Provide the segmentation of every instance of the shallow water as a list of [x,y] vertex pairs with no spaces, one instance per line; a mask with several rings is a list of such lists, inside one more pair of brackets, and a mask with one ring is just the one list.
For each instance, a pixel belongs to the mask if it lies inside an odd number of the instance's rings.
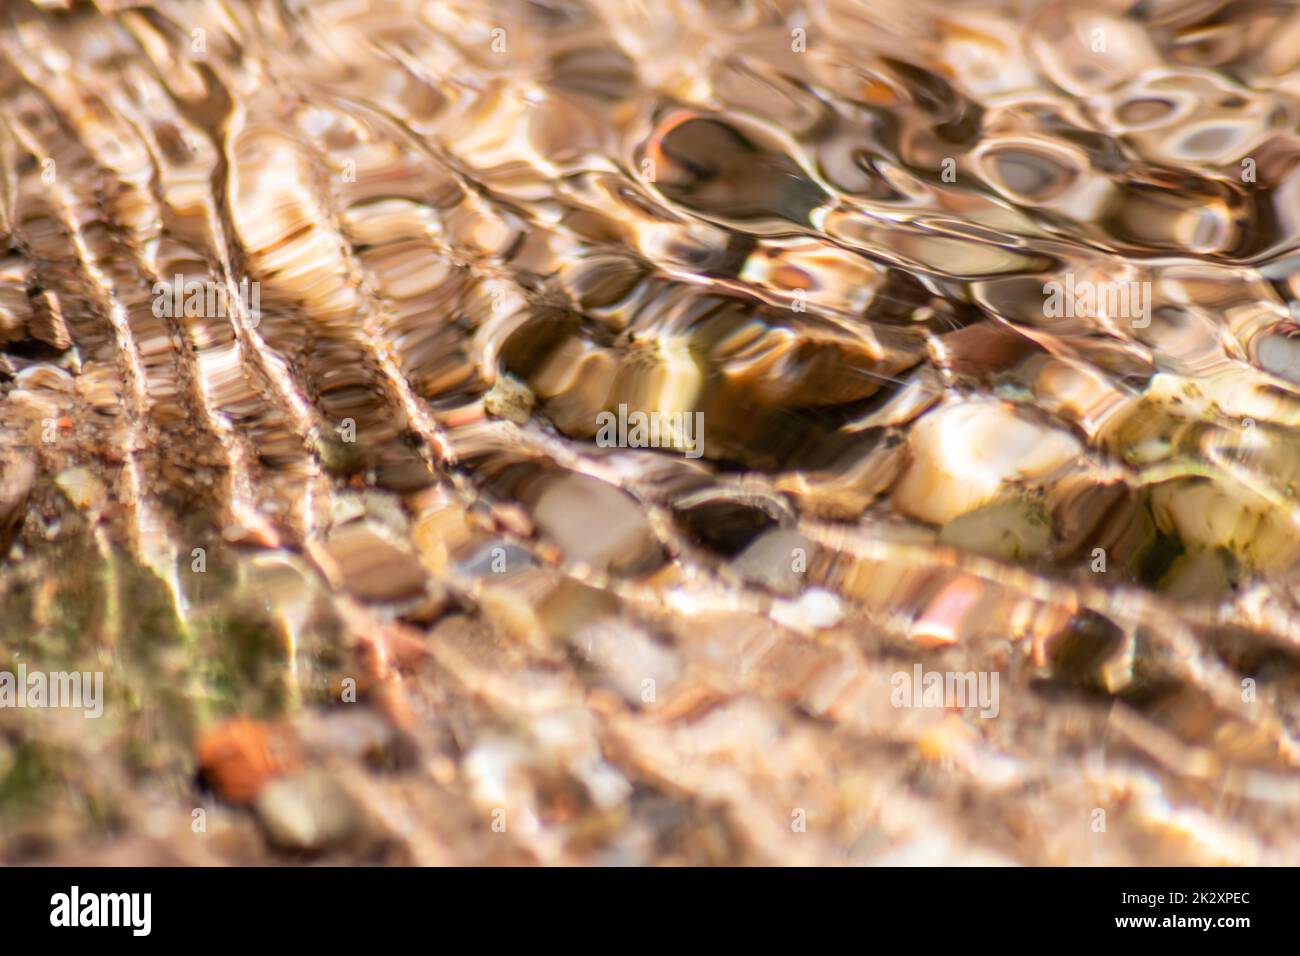
[[[110,3],[7,5],[0,31],[0,339],[4,339],[0,495],[7,545],[0,658],[108,670],[109,726],[138,746],[83,777],[70,769],[90,747],[30,715],[10,720],[0,806],[22,824],[0,851],[20,857],[85,831],[99,839],[185,827],[195,800],[191,738],[230,715],[251,715],[307,739],[305,765],[355,761],[338,782],[364,827],[310,850],[416,862],[1297,862],[1296,597],[1300,339],[1295,338],[1300,12],[1273,3],[575,3]],[[1000,675],[998,712],[896,704],[892,691],[912,669]],[[285,836],[262,805],[225,822],[254,856]],[[111,827],[84,814],[87,791],[114,808]],[[366,733],[384,740],[386,776],[366,762]],[[488,850],[494,811],[522,821]]]

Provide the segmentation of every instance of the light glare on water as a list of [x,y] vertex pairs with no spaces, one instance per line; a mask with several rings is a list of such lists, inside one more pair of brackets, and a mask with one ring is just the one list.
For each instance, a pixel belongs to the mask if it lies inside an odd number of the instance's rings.
[[[395,863],[1296,863],[1300,517],[1300,255],[1300,11],[1270,2],[686,2],[120,2],[5,4],[0,27],[0,662],[103,673],[111,752],[46,713],[1,709],[0,774],[0,860],[57,855],[74,840],[108,848],[157,834],[169,860],[281,859],[284,853]],[[188,841],[195,801],[212,801],[229,840]]]

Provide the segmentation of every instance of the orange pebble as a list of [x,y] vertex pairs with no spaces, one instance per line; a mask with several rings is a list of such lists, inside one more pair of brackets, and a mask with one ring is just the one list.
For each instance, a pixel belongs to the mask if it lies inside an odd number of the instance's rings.
[[237,805],[251,804],[268,781],[295,768],[297,760],[284,735],[255,720],[244,718],[236,718],[201,733],[196,745],[199,766],[204,776],[224,800]]

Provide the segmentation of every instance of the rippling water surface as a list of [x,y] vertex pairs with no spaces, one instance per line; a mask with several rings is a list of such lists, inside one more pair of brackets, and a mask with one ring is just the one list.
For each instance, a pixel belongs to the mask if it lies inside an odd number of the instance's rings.
[[[495,2],[97,2],[6,3],[0,25],[0,343],[0,666],[105,672],[106,714],[0,710],[0,857],[58,856],[74,838],[135,860],[199,862],[297,857],[398,862],[1299,863],[1300,337],[1300,10],[1274,2]],[[899,698],[900,679],[931,672],[997,678],[992,707]],[[206,810],[208,840],[191,839],[194,808]]]

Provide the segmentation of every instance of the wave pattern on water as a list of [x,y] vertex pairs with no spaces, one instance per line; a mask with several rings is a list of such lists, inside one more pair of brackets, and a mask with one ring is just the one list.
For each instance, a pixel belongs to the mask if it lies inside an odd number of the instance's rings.
[[[1275,2],[699,2],[667,0],[205,2],[6,3],[0,25],[0,538],[0,655],[108,672],[103,739],[45,714],[0,712],[0,856],[38,856],[80,834],[172,860],[255,859],[272,847],[403,862],[755,862],[1298,863],[1300,584],[1300,256],[1300,11]],[[999,713],[895,706],[896,674],[925,670],[1000,675]],[[223,799],[211,811],[222,840],[190,848],[195,761]],[[213,292],[192,308],[158,299],[173,280]],[[655,416],[655,441],[626,427],[628,415]]]

